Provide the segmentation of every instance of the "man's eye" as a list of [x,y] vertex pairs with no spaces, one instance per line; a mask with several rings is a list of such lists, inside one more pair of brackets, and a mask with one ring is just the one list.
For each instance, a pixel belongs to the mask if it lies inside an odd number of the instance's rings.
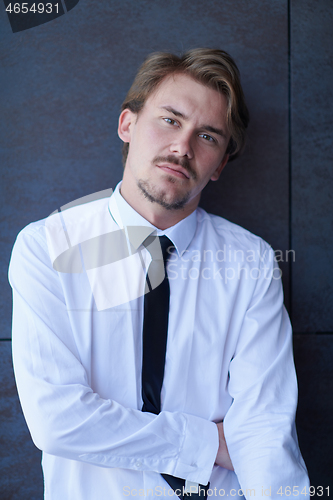
[[167,123],[171,124],[172,125],[176,124],[176,121],[170,118],[163,118],[163,120]]
[[206,140],[211,142],[215,142],[215,139],[211,136],[207,134],[200,134],[200,137],[204,138]]

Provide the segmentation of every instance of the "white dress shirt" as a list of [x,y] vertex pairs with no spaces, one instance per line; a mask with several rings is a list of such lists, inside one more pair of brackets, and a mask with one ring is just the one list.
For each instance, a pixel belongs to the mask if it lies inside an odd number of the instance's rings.
[[[290,321],[284,308],[281,282],[273,251],[262,239],[220,217],[209,214],[200,208],[174,226],[164,231],[158,230],[137,213],[120,195],[119,184],[111,197],[104,197],[106,193],[75,202],[44,220],[30,224],[19,234],[13,250],[9,274],[13,295],[13,357],[18,390],[24,414],[34,442],[43,452],[43,468],[46,500],[118,500],[133,496],[168,497],[175,496],[159,473],[165,473],[210,486],[210,497],[232,496],[285,498],[285,487],[298,488],[302,500],[308,498],[308,477],[298,446],[294,423],[297,398],[297,386],[293,360]],[[146,272],[152,256],[141,243],[152,231],[169,236],[176,248],[169,261],[170,310],[165,369],[161,398],[161,414],[142,413],[141,382],[143,305]],[[214,465],[218,446],[217,422],[223,421],[227,445],[235,472]]]

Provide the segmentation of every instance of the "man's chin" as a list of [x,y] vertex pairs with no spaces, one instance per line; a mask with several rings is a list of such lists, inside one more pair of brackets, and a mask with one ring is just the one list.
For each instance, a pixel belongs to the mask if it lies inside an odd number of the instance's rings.
[[170,192],[160,189],[160,190],[150,185],[148,181],[140,180],[138,182],[138,186],[142,193],[151,203],[155,203],[159,205],[168,210],[179,210],[183,209],[189,200],[190,196],[190,193],[183,193],[177,196],[178,195],[171,196]]

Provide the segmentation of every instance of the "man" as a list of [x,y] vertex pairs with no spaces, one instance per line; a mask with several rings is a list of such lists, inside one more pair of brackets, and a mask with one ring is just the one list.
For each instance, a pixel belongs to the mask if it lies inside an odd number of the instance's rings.
[[15,245],[10,268],[10,280],[14,293],[13,358],[21,404],[34,442],[42,451],[46,499],[121,499],[127,496],[186,496],[189,491],[194,498],[230,496],[263,497],[308,496],[308,475],[298,447],[294,423],[297,395],[289,320],[283,305],[282,289],[272,250],[264,241],[238,226],[198,208],[201,191],[210,180],[217,181],[227,161],[236,157],[243,147],[248,116],[236,66],[230,56],[221,50],[195,49],[179,58],[170,54],[152,54],[142,66],[123,104],[117,133],[124,143],[125,175],[110,198],[103,193],[75,203],[22,230]]

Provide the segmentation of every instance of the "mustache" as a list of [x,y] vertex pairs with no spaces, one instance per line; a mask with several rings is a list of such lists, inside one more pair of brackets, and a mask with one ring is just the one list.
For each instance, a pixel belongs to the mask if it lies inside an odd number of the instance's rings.
[[195,171],[190,164],[188,159],[187,157],[179,158],[175,156],[171,155],[167,155],[169,156],[156,156],[153,160],[153,164],[160,163],[160,162],[173,164],[178,165],[185,169],[190,176],[191,177],[192,177],[195,181],[197,176]]

